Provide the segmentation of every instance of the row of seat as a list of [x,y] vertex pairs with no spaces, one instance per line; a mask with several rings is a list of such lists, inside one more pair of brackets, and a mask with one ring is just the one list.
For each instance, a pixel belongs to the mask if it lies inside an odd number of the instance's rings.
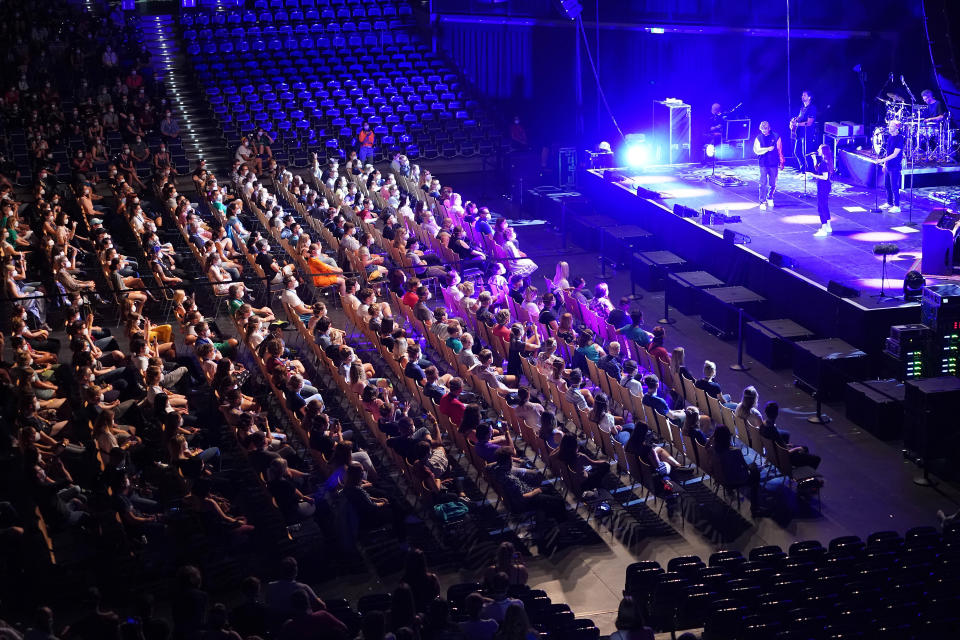
[[263,7],[258,10],[230,10],[207,13],[203,12],[185,13],[180,20],[181,26],[202,28],[227,25],[283,22],[311,20],[333,20],[350,21],[351,19],[408,17],[413,14],[409,5],[403,3],[378,5],[356,6],[352,10],[345,7],[338,8],[309,6],[301,3],[301,7],[279,8],[272,10]]
[[258,25],[245,27],[241,26],[209,28],[205,27],[197,29],[191,28],[184,29],[183,35],[186,40],[193,41],[225,40],[229,38],[236,40],[257,38],[273,34],[282,36],[305,33],[316,34],[326,33],[332,35],[385,31],[389,29],[399,29],[409,25],[404,21],[398,19],[388,20],[363,21],[357,22],[348,21],[340,22],[312,22],[306,23],[300,20],[298,24],[282,24],[278,22],[276,27],[269,23],[262,28]]
[[714,552],[706,563],[697,556],[672,557],[665,569],[655,561],[636,562],[627,567],[624,592],[639,604],[658,631],[705,627],[704,636],[717,640],[778,637],[833,638],[917,637],[917,632],[956,629],[958,596],[956,570],[960,562],[960,530],[947,528],[942,536],[933,527],[916,527],[902,537],[895,531],[874,532],[865,541],[854,535],[832,539],[826,548],[814,539],[793,543],[786,553],[777,545],[752,548],[747,558],[733,550]]

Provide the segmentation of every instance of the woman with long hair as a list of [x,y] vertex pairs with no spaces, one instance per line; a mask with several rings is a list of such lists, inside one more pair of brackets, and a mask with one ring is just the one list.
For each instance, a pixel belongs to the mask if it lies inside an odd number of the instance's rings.
[[519,553],[511,542],[505,541],[500,544],[494,556],[492,564],[487,567],[484,573],[483,582],[487,589],[491,588],[493,577],[500,573],[507,574],[510,585],[526,585],[528,578],[528,571]]
[[829,196],[831,191],[832,181],[836,171],[832,149],[829,145],[821,144],[818,150],[818,157],[813,172],[808,172],[808,176],[814,178],[817,184],[817,207],[821,222],[821,227],[814,235],[818,237],[825,237],[833,232],[830,222],[831,218],[829,207]]

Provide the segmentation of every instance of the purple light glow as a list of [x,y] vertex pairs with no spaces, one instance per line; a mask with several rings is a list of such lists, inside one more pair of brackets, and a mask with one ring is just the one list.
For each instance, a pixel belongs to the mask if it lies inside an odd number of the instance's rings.
[[635,185],[663,184],[668,183],[676,183],[676,178],[671,176],[657,175],[639,175],[637,176],[632,176],[628,179]]
[[[881,278],[863,278],[855,280],[856,283],[864,288],[867,288],[879,290],[881,289]],[[884,283],[883,288],[887,291],[902,291],[904,281],[901,279],[892,278],[887,278]]]
[[786,216],[780,220],[788,224],[807,225],[820,224],[820,219],[818,215],[812,214],[800,214],[796,215]]
[[848,237],[856,241],[877,243],[884,242],[893,242],[905,239],[907,236],[901,233],[892,231],[874,231],[870,232],[861,232],[852,234]]
[[758,203],[746,201],[738,201],[736,202],[726,202],[713,205],[709,207],[711,210],[720,211],[726,210],[729,211],[743,211],[755,209],[759,207]]

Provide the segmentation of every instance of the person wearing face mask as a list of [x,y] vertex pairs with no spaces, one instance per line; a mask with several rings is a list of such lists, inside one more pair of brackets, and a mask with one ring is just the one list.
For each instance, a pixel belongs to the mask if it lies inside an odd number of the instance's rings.
[[112,104],[110,104],[106,107],[106,111],[101,115],[101,124],[106,131],[119,131],[119,117]]
[[137,135],[134,139],[134,141],[130,148],[131,154],[139,166],[145,164],[150,158],[151,154],[147,145],[144,141],[141,135]]
[[359,147],[358,156],[362,163],[372,162],[375,154],[374,149],[376,134],[371,130],[368,122],[363,122],[362,129],[357,135]]
[[168,142],[178,138],[180,133],[179,125],[172,115],[171,111],[167,110],[164,115],[159,127],[161,136]]

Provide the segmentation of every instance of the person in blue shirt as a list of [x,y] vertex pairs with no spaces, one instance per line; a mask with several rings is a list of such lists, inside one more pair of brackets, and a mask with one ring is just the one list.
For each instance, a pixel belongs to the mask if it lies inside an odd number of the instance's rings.
[[489,223],[491,215],[489,210],[487,207],[483,207],[478,210],[478,218],[475,226],[476,230],[481,236],[488,237],[492,237],[493,233],[493,229]]
[[637,343],[642,347],[646,348],[652,339],[650,334],[642,328],[643,316],[641,310],[635,310],[630,312],[630,324],[617,329],[617,333],[621,334],[633,341]]
[[673,422],[681,424],[684,417],[684,411],[679,411],[671,410],[668,402],[662,397],[658,393],[660,381],[656,375],[650,374],[644,377],[643,381],[646,391],[642,399],[642,404],[650,407],[660,414],[665,416]]

